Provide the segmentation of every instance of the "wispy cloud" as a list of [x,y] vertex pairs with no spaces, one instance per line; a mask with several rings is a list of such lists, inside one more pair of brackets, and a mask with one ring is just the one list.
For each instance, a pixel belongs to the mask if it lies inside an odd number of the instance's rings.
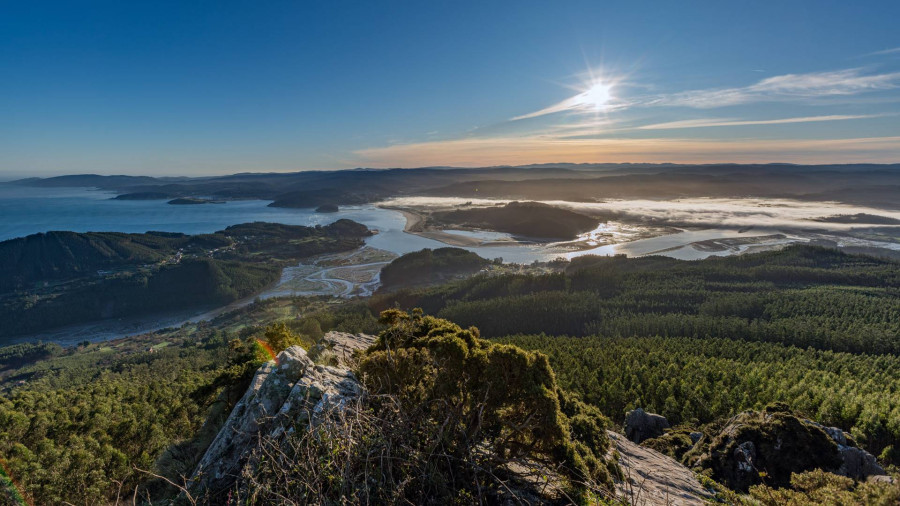
[[[603,106],[603,112],[608,113],[633,107],[672,106],[705,109],[769,101],[807,100],[839,96],[849,96],[863,93],[895,89],[900,87],[900,72],[868,74],[859,68],[836,71],[781,75],[770,77],[744,87],[700,89],[653,96],[637,97],[627,100],[620,97]],[[511,118],[515,121],[566,112],[588,112],[594,110],[588,90],[543,109]],[[900,47],[882,52],[900,52]]]
[[580,105],[579,96],[575,96],[543,109],[530,113],[511,118],[510,121],[515,121],[537,117],[561,112],[571,110]]
[[[530,113],[511,118],[510,121],[515,121],[533,118],[568,111],[593,112],[595,113],[601,111],[607,113],[611,111],[628,107],[630,104],[620,100],[617,101],[609,97],[609,102],[604,101],[601,105],[597,103],[597,88],[594,87],[546,108]],[[609,87],[604,87],[603,93],[609,92]]]
[[635,139],[564,139],[546,136],[471,138],[454,140],[405,144],[355,151],[360,160],[359,165],[378,167],[411,167],[435,165],[480,166],[511,164],[570,162],[574,163],[597,162],[670,162],[693,163],[740,162],[849,163],[853,162],[894,163],[900,161],[900,137],[881,137],[838,139],[788,139],[766,140],[748,139],[726,140],[669,138]]
[[645,105],[681,106],[697,108],[711,108],[743,104],[755,102],[851,95],[868,92],[893,89],[900,86],[900,72],[876,74],[863,74],[861,69],[847,69],[838,71],[797,74],[788,74],[767,78],[749,86],[734,88],[695,90],[660,96],[647,101]]
[[884,115],[831,115],[787,118],[764,120],[744,120],[728,118],[694,119],[653,124],[636,127],[637,129],[646,130],[658,130],[692,128],[718,127],[735,126],[785,124],[815,122],[822,122],[871,118],[883,116]]
[[883,55],[900,54],[900,47],[895,47],[897,48],[892,48],[879,51],[872,52],[867,54],[871,56],[879,55]]

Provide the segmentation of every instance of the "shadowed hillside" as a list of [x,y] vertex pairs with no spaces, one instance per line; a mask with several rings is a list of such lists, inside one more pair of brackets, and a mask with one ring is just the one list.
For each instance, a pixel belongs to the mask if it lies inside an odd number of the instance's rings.
[[193,235],[153,232],[142,234],[50,232],[2,242],[0,248],[0,313],[5,323],[0,329],[0,337],[35,332],[68,324],[225,304],[254,294],[279,279],[281,268],[302,258],[359,248],[370,233],[366,227],[348,220],[340,220],[327,226],[306,227],[266,223],[252,223],[232,226],[213,234]]
[[600,222],[599,220],[571,211],[536,202],[511,202],[502,206],[434,212],[430,215],[432,219],[445,224],[497,231],[525,237],[549,239],[573,239],[578,235],[595,229]]

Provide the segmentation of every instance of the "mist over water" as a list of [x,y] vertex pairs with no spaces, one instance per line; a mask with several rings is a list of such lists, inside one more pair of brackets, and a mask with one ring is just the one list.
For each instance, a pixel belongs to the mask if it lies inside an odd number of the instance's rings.
[[[788,199],[756,198],[685,198],[666,200],[634,199],[610,199],[600,202],[540,201],[546,204],[590,213],[605,211],[640,219],[648,218],[708,227],[783,227],[816,228],[827,230],[843,230],[860,227],[860,224],[825,223],[812,221],[812,219],[840,215],[868,214],[900,219],[900,211],[850,205],[835,202],[807,201]],[[399,206],[446,207],[469,204],[478,206],[508,203],[512,200],[471,199],[456,197],[403,197],[389,200],[386,204]]]

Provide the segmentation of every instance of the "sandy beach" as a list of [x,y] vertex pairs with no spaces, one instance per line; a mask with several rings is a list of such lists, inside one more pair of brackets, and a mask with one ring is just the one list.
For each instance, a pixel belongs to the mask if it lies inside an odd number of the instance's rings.
[[426,228],[424,216],[408,209],[384,206],[383,208],[397,211],[403,214],[406,219],[404,231],[408,233],[439,241],[452,246],[465,247],[484,246],[499,242],[497,241],[486,242],[476,238],[464,236]]

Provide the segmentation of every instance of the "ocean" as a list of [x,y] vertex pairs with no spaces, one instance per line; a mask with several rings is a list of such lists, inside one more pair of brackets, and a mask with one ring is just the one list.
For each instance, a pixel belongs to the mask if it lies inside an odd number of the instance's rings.
[[[267,207],[270,201],[258,200],[229,201],[219,204],[185,205],[169,205],[166,200],[114,200],[116,193],[89,188],[40,188],[0,183],[0,241],[48,231],[101,232],[120,232],[141,233],[149,231],[179,232],[187,234],[211,233],[236,224],[259,221],[308,226],[325,225],[344,218],[364,224],[378,233],[367,239],[367,245],[400,255],[421,249],[447,247],[445,243],[403,232],[406,218],[399,212],[370,205],[341,207],[338,213],[317,213],[312,209],[295,209]],[[466,247],[488,259],[500,257],[509,262],[529,262],[547,259],[552,256],[540,247],[527,245]]]

